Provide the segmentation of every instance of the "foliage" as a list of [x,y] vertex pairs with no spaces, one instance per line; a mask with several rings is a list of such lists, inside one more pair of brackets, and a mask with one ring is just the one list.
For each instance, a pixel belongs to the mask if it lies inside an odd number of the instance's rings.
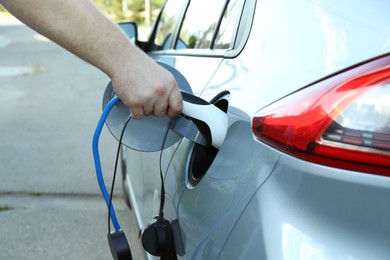
[[[122,20],[134,21],[141,25],[147,24],[154,21],[159,9],[163,3],[164,0],[97,0],[93,0],[98,7],[107,15],[114,21],[124,21]],[[145,12],[145,3],[148,1],[151,3],[151,16],[150,21],[146,21],[147,16]]]
[[14,208],[12,206],[6,205],[0,205],[0,211],[12,210]]
[[6,10],[0,3],[0,12],[6,12]]
[[[134,21],[141,25],[149,24],[154,21],[164,0],[93,0],[94,3],[108,16],[115,21],[121,21],[125,20],[130,21]],[[145,3],[148,2],[151,4],[150,16],[150,20],[146,21],[147,16],[145,12]],[[6,12],[6,11],[0,3],[0,12]]]

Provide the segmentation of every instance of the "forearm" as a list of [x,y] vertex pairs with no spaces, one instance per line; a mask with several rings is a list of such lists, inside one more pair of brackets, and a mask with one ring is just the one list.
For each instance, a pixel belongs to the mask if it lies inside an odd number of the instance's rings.
[[176,81],[170,73],[158,65],[139,49],[131,44],[123,32],[113,23],[109,20],[88,0],[0,0],[1,4],[24,23],[81,58],[104,72],[111,78],[116,92],[124,104],[130,107],[134,118],[141,118],[145,115],[153,114],[157,116],[169,115],[174,117],[182,110],[182,99]]
[[120,59],[132,59],[131,55],[141,55],[138,50],[134,51],[135,47],[131,45],[124,35],[117,29],[115,24],[112,23],[88,0],[0,0],[4,7],[23,22],[38,32],[44,35],[76,55],[105,72],[108,76],[112,77],[116,70],[116,65]]

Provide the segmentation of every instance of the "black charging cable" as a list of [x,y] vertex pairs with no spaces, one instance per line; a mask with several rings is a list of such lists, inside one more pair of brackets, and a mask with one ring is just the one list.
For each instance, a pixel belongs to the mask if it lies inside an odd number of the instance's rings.
[[160,152],[159,163],[159,167],[161,183],[160,207],[158,216],[155,217],[156,221],[148,226],[143,232],[142,237],[142,244],[145,250],[151,255],[164,257],[171,256],[170,259],[176,259],[176,253],[174,249],[173,236],[173,230],[171,224],[168,220],[164,219],[163,211],[165,202],[165,192],[164,177],[162,171],[162,157],[165,144],[173,120],[171,119],[167,128],[165,134],[161,148]]
[[[120,100],[116,95],[107,105],[104,110],[96,128],[92,145],[96,172],[98,183],[108,208],[108,232],[107,236],[110,249],[112,255],[115,260],[133,259],[129,245],[125,235],[117,219],[113,204],[113,199],[119,159],[122,146],[122,142],[125,131],[132,117],[131,114],[127,119],[122,129],[118,144],[114,170],[110,193],[109,194],[104,183],[100,160],[98,145],[101,131],[110,110]],[[173,120],[171,119],[165,133],[160,152],[159,164],[159,168],[161,183],[160,207],[158,216],[156,216],[156,222],[149,225],[144,231],[142,235],[142,244],[145,250],[152,255],[164,257],[169,256],[169,259],[176,259],[176,253],[174,249],[173,236],[173,231],[170,222],[164,219],[163,211],[165,202],[165,196],[164,177],[162,171],[162,156],[165,145]],[[111,232],[111,222],[115,229]]]
[[[125,235],[122,229],[116,229],[115,231],[111,231],[111,210],[108,210],[108,239],[112,255],[115,260],[133,260],[130,247],[127,240]],[[132,117],[131,113],[123,126],[118,144],[116,156],[113,176],[110,193],[109,198],[109,204],[108,209],[112,209],[112,201],[114,194],[115,183],[117,172],[120,152],[122,144],[122,140],[126,129]]]
[[160,152],[159,161],[159,170],[161,182],[161,187],[160,192],[161,190],[160,202],[159,217],[162,218],[163,218],[163,210],[165,203],[165,192],[164,179],[162,171],[162,156],[164,147],[168,136],[169,130],[171,127],[172,121],[174,120],[170,119],[170,121],[166,130]]
[[[112,200],[114,195],[115,183],[117,173],[119,158],[122,145],[122,142],[125,130],[126,130],[127,126],[132,118],[132,117],[131,113],[130,115],[127,119],[123,128],[122,129],[119,141],[118,140],[118,144],[116,156],[114,169],[113,173],[113,177],[111,187],[110,193],[109,206],[108,208],[111,208],[112,204]],[[108,210],[108,232],[111,233],[111,212],[112,211]]]
[[[160,152],[159,161],[159,170],[161,182],[160,197],[160,204],[158,216],[156,216],[156,222],[146,228],[142,237],[142,243],[145,250],[151,254],[157,256],[163,256],[173,252],[173,231],[170,222],[164,219],[164,215],[163,211],[165,203],[165,192],[164,177],[162,171],[162,157],[164,148],[171,126],[173,120],[171,119],[165,132]],[[122,140],[126,129],[132,117],[130,115],[126,121],[120,135],[116,156],[115,164],[110,193],[109,209],[111,208],[113,196],[114,196],[115,183],[119,161],[120,153],[122,146]],[[116,255],[121,255],[123,250],[125,253],[128,249],[121,245],[122,243],[115,242],[113,247],[110,245],[114,259],[132,259],[130,248],[128,248],[130,256],[126,255],[126,258],[121,256],[116,258]],[[111,211],[108,209],[108,232],[112,241],[118,234],[118,240],[122,235],[124,238],[124,234],[122,230],[118,231],[118,230],[111,232]]]

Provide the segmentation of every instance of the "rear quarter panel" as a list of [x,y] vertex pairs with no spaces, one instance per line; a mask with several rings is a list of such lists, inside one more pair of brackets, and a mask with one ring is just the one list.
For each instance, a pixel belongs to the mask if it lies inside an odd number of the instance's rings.
[[390,194],[390,179],[386,177],[347,171],[313,164],[288,156],[270,148],[266,148],[269,153],[281,154],[277,164],[267,182],[261,187],[243,212],[221,254],[218,259],[249,259],[255,255],[260,259],[379,259],[388,259],[390,252],[389,246],[390,240],[390,205],[388,201]]

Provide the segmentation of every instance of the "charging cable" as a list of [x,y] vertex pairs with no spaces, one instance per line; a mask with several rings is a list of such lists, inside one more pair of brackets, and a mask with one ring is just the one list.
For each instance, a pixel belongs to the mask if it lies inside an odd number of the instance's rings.
[[[132,117],[130,114],[123,127],[120,135],[116,159],[113,179],[110,194],[108,191],[103,178],[98,146],[100,135],[111,110],[120,100],[118,96],[114,96],[106,105],[98,122],[93,138],[92,147],[95,167],[98,184],[108,209],[108,232],[107,236],[112,256],[117,260],[128,259],[132,259],[130,248],[129,244],[117,218],[112,201],[120,149],[122,145],[122,139],[127,126]],[[225,138],[227,130],[227,114],[216,106],[202,99],[182,91],[183,103],[183,114],[192,120],[201,134],[206,139],[206,143],[210,144],[218,149]],[[162,171],[162,155],[168,135],[174,120],[171,119],[168,124],[160,151],[159,165],[160,169],[161,187],[160,207],[159,212],[155,222],[149,225],[142,234],[142,245],[147,252],[155,256],[165,256],[174,252],[173,235],[173,230],[170,222],[164,219],[163,212],[165,201],[165,196],[164,179]],[[111,233],[111,222],[115,229]]]
[[100,159],[98,147],[99,139],[101,132],[107,117],[110,111],[115,104],[119,102],[119,97],[115,96],[106,106],[98,122],[94,135],[92,145],[93,154],[96,173],[97,180],[104,199],[108,208],[110,212],[111,221],[113,225],[116,230],[120,230],[121,228],[116,216],[115,211],[113,206],[110,202],[110,195],[107,190],[106,186],[104,182],[102,171]]
[[[118,157],[119,151],[121,144],[121,139],[119,142],[118,151],[114,174],[113,182],[111,188],[111,193],[109,194],[105,185],[103,177],[98,147],[99,139],[101,132],[108,115],[111,110],[119,101],[119,97],[115,96],[114,98],[110,100],[104,109],[102,114],[98,122],[93,138],[92,147],[95,166],[96,174],[99,186],[102,194],[107,206],[109,214],[108,215],[108,232],[107,236],[110,249],[112,255],[115,260],[132,259],[132,256],[129,244],[123,231],[121,228],[117,218],[115,212],[112,202],[112,198],[115,179]],[[127,125],[131,118],[130,115],[122,131],[121,138],[122,139],[125,129]],[[110,227],[110,219],[116,231],[111,232]]]

